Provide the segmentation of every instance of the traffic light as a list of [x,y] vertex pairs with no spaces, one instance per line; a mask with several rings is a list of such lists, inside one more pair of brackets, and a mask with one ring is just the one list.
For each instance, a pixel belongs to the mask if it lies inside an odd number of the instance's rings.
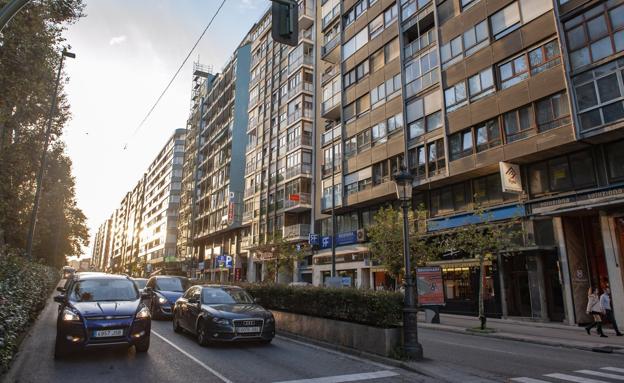
[[297,46],[298,42],[298,3],[294,0],[272,0],[272,36],[274,41],[291,46]]

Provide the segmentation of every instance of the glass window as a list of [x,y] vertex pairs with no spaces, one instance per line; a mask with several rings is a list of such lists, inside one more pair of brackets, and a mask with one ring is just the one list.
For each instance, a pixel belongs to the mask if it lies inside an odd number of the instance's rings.
[[539,132],[542,132],[562,126],[567,125],[571,123],[567,97],[567,93],[564,92],[553,95],[541,100],[536,103],[537,126]]
[[616,142],[611,143],[606,146],[606,156],[608,171],[609,176],[611,180],[624,180],[624,166],[621,165],[624,164],[624,139]]
[[442,173],[444,171],[446,164],[445,160],[444,143],[444,139],[439,139],[431,143],[427,144],[427,168],[429,177]]
[[465,103],[466,99],[466,87],[464,82],[460,82],[445,90],[445,102],[448,112],[452,111],[460,107]]
[[529,182],[532,195],[538,195],[559,192],[576,189],[590,187],[596,185],[594,163],[590,151],[583,151],[564,156],[557,157],[552,159],[533,164],[529,166]]
[[491,16],[490,19],[493,34],[495,39],[498,39],[506,35],[517,28],[520,24],[520,15],[518,6],[518,2],[514,2]]
[[505,63],[499,65],[499,75],[501,82],[501,89],[505,89],[510,87],[521,82],[529,77],[529,73],[528,72],[529,66],[527,62],[527,58],[524,54]]
[[471,102],[494,92],[494,82],[491,68],[488,68],[469,78],[469,86],[470,96]]
[[449,139],[450,155],[450,160],[453,161],[467,156],[473,154],[473,142],[472,131],[471,129],[451,135]]
[[504,114],[503,117],[505,133],[507,142],[513,142],[528,137],[533,130],[533,119],[531,106],[530,105]]
[[488,149],[501,145],[501,141],[500,130],[499,126],[498,119],[494,119],[482,124],[475,127],[476,137],[476,148],[477,152],[481,152]]

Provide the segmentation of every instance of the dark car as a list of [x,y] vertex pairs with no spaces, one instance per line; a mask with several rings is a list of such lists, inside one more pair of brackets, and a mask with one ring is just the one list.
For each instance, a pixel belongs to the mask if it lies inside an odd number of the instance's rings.
[[134,346],[137,352],[145,352],[149,350],[151,325],[150,312],[141,302],[141,297],[135,285],[127,276],[92,273],[75,274],[64,293],[53,298],[60,305],[57,323],[57,331],[55,347],[55,357],[62,357],[73,351],[94,347],[119,345]]
[[142,293],[147,283],[148,279],[144,278],[131,278],[132,280],[135,284],[140,293]]
[[144,303],[149,307],[154,319],[170,318],[172,315],[172,309],[177,299],[181,297],[190,286],[190,283],[186,277],[172,276],[152,276],[148,281],[144,289],[145,297]]
[[252,297],[243,288],[232,286],[206,285],[191,287],[175,304],[173,316],[173,327],[175,332],[187,331],[196,334],[199,345],[206,345],[214,341],[258,341],[269,344],[275,336],[275,320],[271,312],[258,305]]

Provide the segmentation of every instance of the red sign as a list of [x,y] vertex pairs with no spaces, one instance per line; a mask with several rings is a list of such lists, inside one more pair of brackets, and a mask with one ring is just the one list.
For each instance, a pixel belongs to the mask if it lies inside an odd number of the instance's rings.
[[445,304],[443,285],[442,272],[440,267],[418,267],[417,273],[418,302],[420,306],[437,306]]
[[228,223],[232,224],[231,223],[234,221],[234,213],[235,215],[234,207],[234,203],[230,202],[228,206]]
[[294,201],[300,201],[300,195],[298,194],[290,194],[289,196],[289,200]]
[[241,268],[235,268],[235,281],[240,281],[241,279]]

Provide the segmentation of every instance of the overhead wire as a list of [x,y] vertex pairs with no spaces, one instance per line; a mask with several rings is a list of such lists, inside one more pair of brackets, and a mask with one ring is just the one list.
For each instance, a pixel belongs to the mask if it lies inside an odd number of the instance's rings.
[[[221,10],[223,6],[227,0],[223,0],[212,17],[184,59],[164,89],[143,119],[135,129],[132,134],[130,138],[134,137],[143,126],[157,106],[168,90],[200,42],[206,33]],[[128,146],[128,141],[124,145],[123,150],[126,150]]]

